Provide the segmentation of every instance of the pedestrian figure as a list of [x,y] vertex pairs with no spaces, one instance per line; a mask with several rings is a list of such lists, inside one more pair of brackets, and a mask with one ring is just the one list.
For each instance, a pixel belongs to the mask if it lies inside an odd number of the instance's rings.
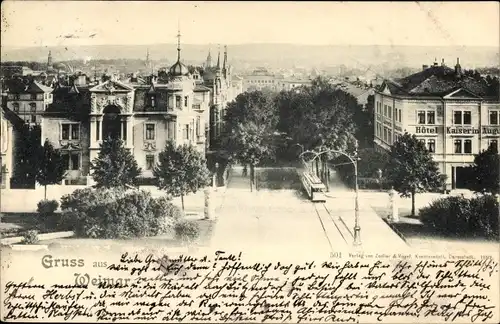
[[243,177],[246,177],[247,175],[247,165],[244,165],[243,170],[243,174],[242,172]]

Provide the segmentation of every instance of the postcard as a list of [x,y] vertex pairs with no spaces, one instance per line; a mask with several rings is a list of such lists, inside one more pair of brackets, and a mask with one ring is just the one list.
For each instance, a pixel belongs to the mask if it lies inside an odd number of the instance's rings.
[[0,316],[4,322],[37,322],[306,323],[499,323],[499,230],[500,49],[499,4],[492,2],[306,2],[6,1],[2,3],[1,87]]

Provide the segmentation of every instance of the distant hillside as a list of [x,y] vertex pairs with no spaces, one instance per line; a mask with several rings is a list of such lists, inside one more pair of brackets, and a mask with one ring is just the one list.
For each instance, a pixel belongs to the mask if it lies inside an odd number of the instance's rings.
[[[228,46],[229,61],[236,66],[254,66],[259,65],[286,68],[296,66],[308,67],[337,66],[342,64],[347,67],[364,69],[370,67],[379,67],[383,69],[403,67],[420,67],[424,64],[430,64],[436,57],[440,63],[443,57],[446,63],[451,66],[455,64],[456,57],[460,57],[460,62],[463,67],[472,68],[490,66],[497,66],[500,59],[499,49],[494,47],[462,47],[396,46],[350,46],[342,45],[320,46],[281,44],[242,44]],[[92,58],[111,59],[121,58],[128,59],[144,59],[148,48],[152,59],[173,62],[176,58],[176,44],[155,44],[151,45],[111,45],[89,46],[73,46],[14,48],[2,47],[1,61],[46,61],[48,50],[52,51],[54,62],[76,59]],[[209,50],[209,45],[191,45],[187,44],[182,46],[182,57],[186,62],[201,64],[205,59]],[[217,47],[211,46],[213,61],[217,61]]]

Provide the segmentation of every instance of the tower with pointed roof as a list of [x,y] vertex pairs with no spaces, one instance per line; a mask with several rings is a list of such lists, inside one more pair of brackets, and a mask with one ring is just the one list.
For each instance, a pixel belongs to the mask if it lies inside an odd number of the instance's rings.
[[205,68],[211,68],[212,66],[212,61],[211,50],[210,47],[208,53],[205,64]]
[[179,28],[177,36],[178,40],[177,53],[178,51],[177,58],[177,62],[173,64],[169,70],[171,75],[175,77],[182,76],[186,76],[190,73],[189,72],[188,68],[181,62],[181,56],[180,39],[181,37],[180,30]]
[[52,70],[53,68],[53,64],[51,51],[50,50],[48,54],[47,65],[47,70]]

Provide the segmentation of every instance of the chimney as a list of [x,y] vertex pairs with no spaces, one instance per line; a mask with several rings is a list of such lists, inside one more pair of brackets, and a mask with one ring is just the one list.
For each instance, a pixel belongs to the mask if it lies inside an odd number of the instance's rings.
[[434,66],[438,66],[437,58],[435,58],[433,65]]
[[422,65],[422,70],[425,70],[429,68],[429,66],[427,65]]
[[441,66],[444,67],[445,65],[444,58],[442,58]]
[[461,77],[462,73],[461,67],[459,62],[459,58],[457,58],[457,64],[455,66],[455,73],[457,77]]

